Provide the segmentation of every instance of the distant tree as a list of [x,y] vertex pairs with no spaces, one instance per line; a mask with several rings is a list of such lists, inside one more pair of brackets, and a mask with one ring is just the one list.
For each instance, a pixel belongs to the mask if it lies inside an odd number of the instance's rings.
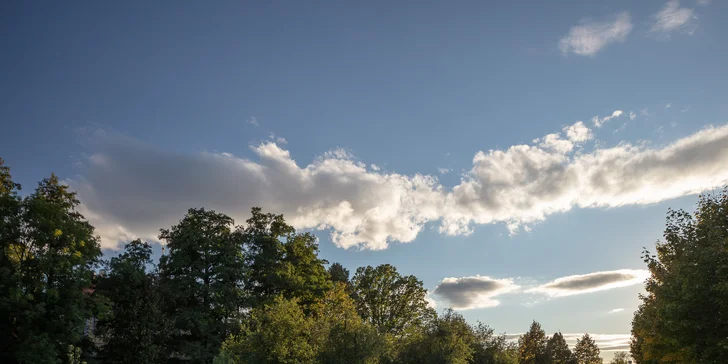
[[553,364],[576,364],[575,359],[564,338],[561,332],[557,332],[547,341],[546,348],[546,352],[547,362]]
[[533,321],[529,330],[527,333],[523,334],[519,340],[519,364],[538,364],[547,363],[546,350],[547,339],[544,331],[539,323],[535,321]]
[[251,306],[260,307],[281,295],[288,299],[296,298],[299,303],[306,307],[320,299],[333,285],[324,266],[328,262],[318,258],[318,246],[316,237],[309,233],[297,233],[294,228],[287,224],[282,216],[262,212],[260,208],[252,208],[252,218],[247,220],[247,226],[239,230],[243,237],[243,243],[248,270],[245,286],[251,296]]
[[628,352],[616,352],[613,358],[610,362],[610,364],[628,364],[629,362],[629,357],[627,353]]
[[364,320],[372,324],[381,333],[385,333],[397,336],[405,332],[408,328],[419,325],[429,313],[428,305],[425,299],[427,292],[423,287],[422,281],[418,280],[415,276],[401,276],[393,265],[385,264],[375,268],[370,266],[358,268],[352,280],[352,295],[359,313]]
[[101,252],[92,227],[76,209],[79,203],[75,195],[53,175],[41,181],[33,194],[22,199],[16,194],[20,187],[12,181],[8,169],[0,162],[0,242],[3,252],[0,258],[0,276],[1,282],[0,310],[3,314],[2,342],[4,358],[10,358],[9,362],[28,363],[58,363],[66,361],[69,345],[78,345],[81,341],[86,318],[90,317],[92,307],[90,299],[83,291],[90,286],[94,268],[98,265]]
[[604,362],[600,356],[600,350],[593,339],[588,335],[590,334],[586,333],[579,339],[578,338],[574,350],[574,356],[576,359],[578,364],[601,364]]
[[149,243],[135,240],[125,246],[124,252],[110,260],[106,274],[98,279],[94,296],[102,296],[111,305],[111,314],[105,317],[100,317],[97,327],[100,335],[105,342],[100,351],[100,357],[106,363],[126,363],[149,364],[164,362],[168,357],[167,340],[174,327],[172,321],[167,316],[156,275],[147,271],[147,267],[152,265],[152,249]]
[[649,268],[650,276],[645,285],[647,293],[641,297],[642,304],[633,318],[631,352],[636,363],[725,363],[728,359],[728,251],[726,244],[728,237],[728,189],[717,195],[704,195],[699,198],[697,210],[693,215],[681,210],[668,212],[667,223],[663,241],[657,243],[655,255],[645,250],[643,257]]
[[175,319],[175,329],[173,335],[174,348],[177,355],[198,363],[209,363],[217,353],[223,340],[239,328],[239,317],[244,304],[242,285],[245,269],[239,235],[232,231],[233,220],[226,215],[203,209],[190,209],[185,217],[176,225],[169,229],[161,229],[160,239],[166,240],[168,253],[160,258],[160,272],[161,282],[170,312]]
[[462,316],[450,309],[426,323],[423,331],[416,336],[403,351],[399,361],[404,364],[437,364],[441,363],[464,364],[469,363],[473,358],[475,336],[471,328]]
[[473,329],[475,339],[473,343],[473,357],[470,362],[473,364],[518,364],[518,348],[516,344],[508,340],[505,335],[495,335],[493,329],[482,323],[479,322]]
[[345,268],[339,263],[334,262],[328,269],[328,272],[331,280],[336,283],[337,282],[344,283],[348,285],[349,283],[349,278],[350,274],[349,270]]

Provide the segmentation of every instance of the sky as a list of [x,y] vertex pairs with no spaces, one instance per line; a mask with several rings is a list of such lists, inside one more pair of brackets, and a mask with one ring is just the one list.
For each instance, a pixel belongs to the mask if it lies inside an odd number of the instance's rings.
[[501,333],[522,334],[534,318],[550,333],[593,334],[608,358],[612,350],[624,349],[646,272],[640,254],[661,238],[668,208],[694,209],[699,193],[719,190],[728,179],[728,78],[727,5],[725,1],[513,1],[288,2],[3,2],[0,6],[0,152],[26,193],[53,171],[78,194],[81,210],[96,228],[107,255],[113,255],[127,241],[138,237],[155,242],[160,228],[172,226],[191,206],[216,209],[243,223],[253,205],[283,215],[297,228],[317,234],[322,257],[353,270],[360,266],[388,263],[422,280],[436,308],[454,307],[471,322],[482,321]]

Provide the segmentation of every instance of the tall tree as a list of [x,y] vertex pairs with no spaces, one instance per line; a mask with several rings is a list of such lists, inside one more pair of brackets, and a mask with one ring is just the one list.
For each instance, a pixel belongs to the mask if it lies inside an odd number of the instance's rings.
[[401,276],[393,265],[385,264],[375,268],[370,266],[358,268],[352,280],[353,297],[359,313],[365,321],[369,322],[381,332],[400,336],[407,328],[421,324],[423,318],[430,314],[425,297],[428,291],[423,288],[423,283],[414,276]]
[[175,350],[178,355],[197,363],[209,363],[217,353],[223,340],[239,328],[239,318],[244,305],[242,285],[245,269],[239,235],[232,230],[233,220],[226,215],[203,209],[190,209],[185,217],[176,225],[169,229],[161,229],[160,239],[167,241],[168,254],[162,256],[160,260],[160,277],[169,308],[175,319],[174,341],[176,345]]
[[578,338],[574,350],[574,356],[578,364],[601,364],[604,362],[600,356],[600,350],[593,339],[592,339],[588,333],[585,333],[579,340]]
[[340,283],[349,284],[350,273],[349,270],[344,267],[339,262],[335,262],[328,268],[328,272],[331,280],[335,283],[339,282]]
[[316,237],[309,233],[297,233],[294,228],[286,223],[282,215],[263,213],[261,208],[252,208],[252,215],[244,228],[240,229],[242,236],[248,270],[245,286],[250,293],[252,307],[259,307],[281,295],[286,299],[297,298],[300,304],[308,306],[320,299],[333,286],[325,267],[326,261],[318,258],[318,246]]
[[533,321],[528,332],[527,332],[519,338],[519,364],[541,364],[547,362],[546,353],[546,335],[540,324],[535,321]]
[[22,201],[18,193],[21,187],[13,181],[9,167],[5,165],[4,160],[0,157],[0,356],[1,362],[10,363],[14,361],[16,347],[18,340],[14,318],[20,314],[18,307],[25,304],[26,299],[21,290],[18,273],[19,265],[18,257],[13,250],[20,240],[22,227],[21,221]]
[[92,227],[76,209],[79,203],[75,195],[53,175],[41,182],[33,194],[20,200],[15,192],[18,187],[10,180],[8,170],[0,167],[0,214],[0,240],[3,249],[2,264],[2,280],[10,285],[2,288],[8,295],[0,298],[2,310],[8,313],[8,326],[3,336],[10,336],[8,350],[4,354],[21,363],[56,363],[66,359],[68,346],[80,344],[86,319],[91,316],[90,298],[83,291],[90,286],[94,267],[98,265],[101,252]]
[[475,340],[473,343],[473,357],[470,363],[475,364],[518,364],[518,348],[516,344],[508,340],[505,335],[495,335],[493,329],[482,323],[479,322],[473,329]]
[[567,344],[561,332],[557,332],[547,341],[546,348],[546,352],[547,362],[553,364],[574,364],[575,360],[572,353]]
[[426,323],[423,331],[416,336],[400,356],[400,362],[404,364],[436,364],[440,363],[463,364],[469,363],[473,357],[475,336],[471,328],[462,316],[450,309]]
[[626,364],[630,363],[628,354],[626,353],[628,352],[616,352],[614,356],[610,362],[610,364]]
[[645,285],[648,294],[641,296],[642,304],[634,316],[632,331],[634,339],[631,346],[632,355],[637,363],[722,363],[728,360],[728,283],[728,228],[728,190],[718,195],[704,195],[700,197],[696,213],[692,215],[684,211],[669,211],[663,241],[657,243],[655,256],[646,250],[643,257],[649,268],[650,276]]
[[111,258],[106,274],[98,279],[94,295],[104,297],[111,305],[111,314],[105,317],[101,316],[98,324],[99,334],[104,340],[99,356],[107,363],[131,363],[146,364],[161,363],[169,357],[167,338],[173,330],[173,326],[164,309],[163,300],[158,284],[157,276],[152,272],[148,272],[147,267],[152,264],[152,249],[149,243],[136,240],[126,245],[123,253],[116,257]]

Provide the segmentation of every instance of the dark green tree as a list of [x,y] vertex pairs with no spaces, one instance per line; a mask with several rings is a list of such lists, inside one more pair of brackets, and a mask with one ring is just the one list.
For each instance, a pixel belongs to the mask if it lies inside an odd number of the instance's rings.
[[246,277],[245,286],[250,295],[252,307],[259,307],[270,302],[280,295],[287,299],[296,298],[301,305],[308,306],[320,299],[333,285],[324,266],[328,262],[318,258],[318,246],[316,237],[309,233],[297,233],[294,228],[287,224],[282,216],[262,212],[260,208],[252,208],[252,218],[247,220],[247,226],[239,230],[242,236],[248,270]]
[[728,190],[716,195],[704,195],[699,198],[698,206],[694,216],[682,210],[669,212],[663,241],[657,243],[655,256],[646,250],[643,257],[649,268],[650,276],[645,285],[646,295],[641,296],[642,304],[634,316],[632,329],[633,339],[631,347],[632,355],[637,363],[724,363],[728,358],[728,270],[728,228]]
[[473,357],[470,363],[475,364],[518,364],[518,348],[516,344],[508,340],[505,335],[495,335],[493,329],[482,323],[480,321],[473,329],[475,340],[473,343]]
[[160,258],[160,277],[169,312],[175,319],[175,329],[173,333],[174,350],[178,356],[196,363],[209,363],[215,357],[224,339],[238,330],[242,310],[244,306],[244,293],[242,286],[245,272],[245,268],[239,235],[233,231],[233,220],[226,215],[203,209],[190,209],[185,217],[176,225],[169,229],[161,229],[160,239],[166,240],[168,253]]
[[450,309],[426,323],[422,332],[418,333],[400,355],[400,362],[404,364],[437,364],[441,363],[464,364],[469,363],[473,358],[475,336],[471,328],[462,316]]
[[630,362],[629,359],[627,352],[616,352],[613,358],[610,362],[610,364],[627,364]]
[[577,364],[601,364],[604,362],[600,356],[600,350],[593,339],[592,339],[588,333],[585,333],[581,338],[577,340],[573,353]]
[[146,268],[152,265],[152,250],[151,245],[140,240],[135,240],[126,245],[123,253],[116,257],[111,258],[105,275],[98,278],[94,295],[104,299],[110,306],[111,315],[99,317],[98,333],[104,342],[100,351],[100,357],[106,363],[129,363],[148,364],[164,362],[170,354],[167,348],[169,335],[173,332],[173,324],[165,311],[163,299],[156,274]]
[[334,262],[328,269],[328,271],[331,281],[335,283],[339,282],[342,283],[349,284],[350,273],[349,270],[344,267],[340,263]]
[[84,292],[90,287],[94,268],[98,265],[101,252],[92,227],[76,209],[79,203],[75,195],[53,175],[39,183],[34,193],[22,200],[17,197],[18,186],[13,183],[6,168],[0,168],[0,240],[3,252],[0,262],[2,270],[3,295],[0,299],[0,309],[9,315],[3,318],[9,326],[3,328],[4,345],[4,355],[11,358],[10,362],[29,363],[54,363],[66,361],[68,345],[78,345],[82,339],[86,319],[92,316],[90,296]]
[[423,288],[423,283],[414,276],[401,276],[393,265],[385,264],[375,268],[370,266],[358,268],[352,280],[352,296],[361,317],[378,329],[380,333],[385,333],[397,336],[402,334],[409,328],[421,324],[424,318],[430,314],[425,297],[428,291]]
[[546,352],[547,362],[553,364],[575,364],[575,359],[564,338],[561,332],[557,332],[547,341],[546,348]]
[[546,345],[547,341],[545,333],[538,322],[533,321],[531,326],[528,332],[521,336],[519,340],[519,364],[538,364],[547,363],[546,350]]

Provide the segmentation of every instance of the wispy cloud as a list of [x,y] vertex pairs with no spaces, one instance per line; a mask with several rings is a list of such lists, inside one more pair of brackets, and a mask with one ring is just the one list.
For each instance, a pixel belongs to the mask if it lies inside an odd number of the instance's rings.
[[288,143],[286,139],[282,137],[278,136],[271,132],[269,136],[269,139],[276,142],[278,144],[284,145]]
[[624,269],[622,270],[597,272],[588,274],[567,276],[528,290],[527,292],[543,293],[553,297],[560,297],[594,292],[629,286],[643,283],[645,279],[649,276],[649,272],[645,270],[632,270]]
[[511,279],[495,279],[485,276],[470,276],[472,277],[450,278],[446,278],[433,290],[433,294],[448,303],[450,307],[461,310],[478,308],[493,307],[501,303],[494,298],[500,295],[517,291],[520,287],[514,283]]
[[158,229],[175,224],[189,207],[202,206],[226,213],[243,222],[253,205],[282,214],[297,228],[326,229],[336,245],[345,248],[385,249],[391,242],[412,242],[427,223],[438,223],[440,232],[447,235],[470,234],[475,224],[504,223],[512,234],[555,213],[568,211],[575,207],[586,208],[647,204],[696,193],[721,185],[728,180],[728,126],[710,127],[660,148],[623,142],[608,148],[596,147],[589,152],[572,147],[592,131],[579,124],[569,138],[570,129],[541,138],[534,144],[515,145],[503,150],[480,151],[472,158],[472,168],[452,187],[443,186],[436,177],[418,174],[410,175],[379,171],[357,160],[347,150],[339,149],[324,153],[308,164],[299,165],[279,143],[268,142],[252,146],[253,159],[222,153],[183,154],[159,149],[155,146],[115,134],[100,132],[91,138],[89,157],[83,161],[79,174],[67,182],[79,193],[84,213],[97,228],[105,247],[114,247],[117,243],[138,237],[155,241]]
[[653,22],[650,31],[658,33],[669,33],[686,27],[692,20],[696,19],[693,9],[687,8],[681,8],[679,0],[670,0],[659,11],[652,16]]
[[612,314],[615,313],[621,312],[625,310],[624,308],[616,308],[614,309],[609,311],[608,313]]
[[592,117],[592,121],[595,127],[599,128],[603,126],[603,125],[611,120],[611,119],[620,117],[623,113],[623,111],[621,110],[616,110],[609,116],[608,116],[600,118],[599,115]]
[[671,103],[667,103],[664,108],[667,109],[667,108],[671,108],[672,106],[672,104]]
[[451,169],[445,168],[438,168],[438,172],[442,175],[446,174],[452,171]]
[[632,120],[636,119],[637,115],[634,112],[630,111],[629,114],[629,119]]
[[259,124],[255,116],[251,116],[248,120],[246,120],[247,123],[255,126],[259,126]]
[[624,41],[631,31],[633,27],[629,13],[623,12],[612,19],[599,21],[582,21],[580,25],[573,26],[567,35],[560,39],[559,46],[562,52],[567,53],[571,52],[579,55],[592,56],[608,45],[612,43]]

